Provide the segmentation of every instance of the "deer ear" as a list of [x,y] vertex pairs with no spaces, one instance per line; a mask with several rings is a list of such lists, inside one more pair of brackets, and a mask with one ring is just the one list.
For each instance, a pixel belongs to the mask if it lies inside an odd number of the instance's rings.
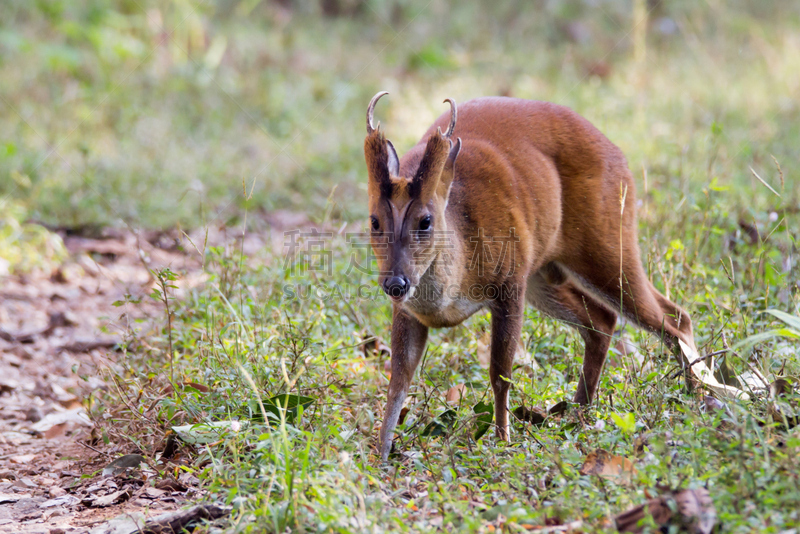
[[454,178],[455,168],[455,163],[461,149],[461,138],[458,138],[455,144],[451,142],[450,151],[443,170],[439,178],[438,193],[446,199],[449,194],[450,187]]
[[423,156],[416,174],[412,180],[410,188],[410,197],[418,197],[423,204],[428,203],[438,189],[439,182],[450,152],[452,142],[441,134],[441,130],[437,130],[429,139]]
[[370,196],[376,198],[383,196],[388,198],[392,197],[392,185],[391,178],[392,174],[396,175],[399,171],[399,160],[393,146],[377,128],[366,136],[364,150],[368,173],[368,192]]
[[388,160],[387,165],[390,175],[395,176],[399,176],[399,159],[397,155],[396,151],[392,143],[387,138],[386,143],[388,155]]

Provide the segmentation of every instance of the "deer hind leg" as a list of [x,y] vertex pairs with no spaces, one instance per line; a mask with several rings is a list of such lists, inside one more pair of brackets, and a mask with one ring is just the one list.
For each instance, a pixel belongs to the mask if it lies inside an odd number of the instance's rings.
[[691,319],[687,312],[659,293],[646,277],[639,258],[639,251],[635,243],[636,238],[634,233],[632,246],[626,250],[631,251],[623,260],[621,273],[618,261],[605,262],[588,265],[584,264],[574,268],[567,267],[577,278],[578,284],[586,289],[612,309],[623,315],[638,326],[659,336],[667,347],[678,357],[679,363],[683,364],[684,360],[679,354],[678,340],[682,341],[696,352],[693,336]]
[[660,308],[665,319],[669,319],[670,326],[675,330],[674,337],[678,338],[688,345],[696,352],[697,352],[694,342],[692,326],[692,322],[687,312],[680,307],[669,300],[664,296],[647,280],[646,282],[650,292],[654,297]]
[[594,398],[616,323],[617,316],[588,293],[580,289],[570,281],[557,265],[549,264],[529,278],[527,289],[527,300],[540,311],[564,322],[577,329],[585,342],[584,363],[574,401],[580,404],[589,404]]

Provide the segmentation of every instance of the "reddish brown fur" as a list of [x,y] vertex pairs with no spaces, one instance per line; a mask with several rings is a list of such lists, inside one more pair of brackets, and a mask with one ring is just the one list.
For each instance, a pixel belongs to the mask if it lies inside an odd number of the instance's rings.
[[[526,301],[542,311],[577,328],[585,341],[584,366],[574,401],[586,405],[594,396],[618,314],[623,314],[639,326],[660,335],[668,347],[676,348],[678,338],[694,348],[691,323],[687,313],[658,293],[645,276],[638,249],[634,183],[623,153],[599,131],[575,112],[559,105],[508,98],[482,98],[461,104],[453,137],[462,140],[461,151],[437,131],[446,128],[451,114],[441,115],[417,144],[400,160],[398,176],[389,176],[382,155],[386,149],[383,137],[377,130],[366,138],[365,151],[369,174],[370,211],[380,228],[373,240],[383,281],[389,276],[403,274],[416,289],[458,288],[458,299],[420,295],[421,291],[394,301],[392,376],[381,438],[381,455],[385,460],[391,448],[391,436],[410,383],[424,349],[428,327],[455,326],[483,307],[493,313],[490,376],[495,395],[497,435],[508,438],[508,382],[500,377],[509,377]],[[406,228],[414,228],[430,215],[434,230],[450,232],[443,242],[406,235]],[[468,292],[478,286],[504,288],[507,294],[492,298],[484,293],[475,298]],[[513,255],[500,257],[504,243],[491,237],[507,237],[512,230],[519,239],[513,243]],[[393,243],[387,246],[377,236],[395,232]],[[492,251],[491,261],[475,251]]]

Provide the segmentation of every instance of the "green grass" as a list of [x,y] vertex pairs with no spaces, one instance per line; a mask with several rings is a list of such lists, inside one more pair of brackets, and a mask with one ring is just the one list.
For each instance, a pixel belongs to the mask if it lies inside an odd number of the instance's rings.
[[[175,315],[173,338],[178,382],[195,382],[211,388],[205,393],[190,388],[153,406],[170,372],[164,353],[167,332],[146,341],[156,349],[144,350],[134,341],[120,381],[122,395],[145,413],[132,425],[126,411],[102,425],[110,441],[128,443],[154,457],[171,426],[216,421],[240,420],[243,430],[214,437],[175,463],[199,476],[212,497],[236,505],[231,531],[276,532],[427,531],[438,525],[450,530],[484,532],[503,523],[508,532],[521,531],[522,526],[584,519],[592,531],[600,531],[612,516],[646,500],[645,491],[657,493],[656,487],[709,489],[725,532],[777,532],[799,523],[800,490],[795,458],[800,449],[800,433],[770,419],[766,392],[756,394],[752,402],[727,402],[730,413],[704,413],[702,397],[684,392],[681,380],[670,378],[676,366],[653,337],[633,331],[628,333],[649,366],[647,372],[632,361],[605,371],[598,400],[581,421],[573,411],[538,428],[515,421],[511,444],[497,443],[491,432],[474,441],[478,424],[473,406],[492,400],[486,372],[477,362],[478,340],[488,326],[488,316],[480,314],[458,328],[435,331],[411,394],[410,411],[399,432],[398,449],[412,456],[397,456],[389,466],[379,465],[376,438],[388,382],[380,355],[365,356],[360,344],[370,333],[388,338],[391,311],[383,298],[338,298],[360,286],[375,290],[370,276],[346,276],[350,254],[342,238],[333,243],[333,276],[320,281],[320,273],[295,272],[274,255],[245,258],[219,250],[209,252],[210,285],[183,302],[171,302]],[[770,254],[771,246],[740,245],[731,255],[740,283],[735,287],[706,254],[720,255],[714,246],[690,263],[695,248],[690,244],[672,256],[674,283],[678,301],[688,305],[695,321],[698,345],[709,351],[721,349],[720,329],[732,344],[782,324],[759,311],[766,306],[797,311],[796,289],[785,304],[776,295],[769,305],[756,295],[768,288],[775,294],[797,285],[796,271],[773,285],[759,275],[759,257]],[[549,407],[574,395],[580,363],[580,337],[562,325],[529,312],[522,336],[536,364],[516,367],[511,406]],[[798,376],[797,340],[775,338],[725,359],[734,376],[756,367],[764,376]],[[578,474],[587,453],[598,448],[636,460],[637,472],[629,486]],[[305,396],[313,403],[278,420],[268,399],[284,394]],[[458,407],[445,404],[444,393],[458,383],[467,384],[467,394]],[[650,435],[645,453],[636,453],[635,441],[644,434]],[[100,396],[93,407],[99,415],[114,400]],[[438,417],[440,436],[425,432]]]
[[[377,114],[401,154],[446,107],[440,101],[500,93],[564,103],[588,118],[623,149],[637,178],[642,257],[655,285],[691,312],[700,351],[720,350],[722,331],[731,345],[782,326],[766,309],[777,309],[798,316],[797,230],[800,226],[796,147],[800,145],[800,8],[793,2],[666,2],[652,12],[645,61],[633,61],[631,6],[625,2],[464,3],[371,1],[355,17],[323,18],[307,3],[288,13],[272,2],[30,2],[11,0],[0,10],[0,202],[15,209],[0,215],[0,245],[16,252],[42,235],[31,221],[80,230],[109,224],[156,228],[235,224],[246,219],[251,232],[265,228],[262,214],[282,207],[306,212],[337,227],[366,216],[366,179],[362,151],[365,103],[380,88],[392,92]],[[605,371],[598,400],[582,421],[574,411],[536,427],[516,422],[511,444],[497,443],[490,433],[475,441],[475,404],[490,401],[487,372],[477,362],[478,341],[490,322],[482,313],[457,328],[433,332],[397,447],[411,455],[381,467],[374,450],[388,383],[380,355],[365,356],[360,345],[369,334],[388,340],[392,313],[371,275],[348,271],[350,251],[342,236],[331,240],[332,273],[296,272],[273,250],[243,258],[235,248],[204,251],[210,282],[181,301],[171,300],[175,382],[204,384],[210,392],[185,387],[180,395],[161,397],[171,372],[168,328],[130,343],[113,393],[98,393],[90,402],[94,414],[125,405],[101,425],[105,438],[155,458],[172,426],[237,419],[243,427],[161,466],[193,471],[212,497],[235,504],[231,532],[488,531],[580,519],[599,532],[611,517],[645,500],[659,488],[709,488],[724,532],[777,532],[800,524],[799,430],[771,421],[766,393],[749,402],[729,402],[730,415],[704,413],[700,395],[686,393],[656,338],[629,330],[648,370],[630,361]],[[576,333],[529,310],[522,337],[536,364],[515,369],[511,406],[546,407],[573,396],[583,347]],[[724,358],[734,376],[755,369],[767,377],[800,375],[797,340],[776,336]],[[629,486],[578,474],[586,454],[598,447],[637,460],[637,473]],[[279,422],[269,400],[281,394],[304,395],[314,402]],[[469,384],[461,406],[446,406],[443,393],[458,383]],[[634,443],[643,432],[651,435],[647,452],[637,456]],[[446,419],[440,436],[423,435],[434,419]],[[354,290],[363,285],[377,298],[359,298]],[[255,190],[249,201],[242,194],[242,180]],[[776,191],[757,181],[750,167]],[[353,292],[342,299],[333,287]]]

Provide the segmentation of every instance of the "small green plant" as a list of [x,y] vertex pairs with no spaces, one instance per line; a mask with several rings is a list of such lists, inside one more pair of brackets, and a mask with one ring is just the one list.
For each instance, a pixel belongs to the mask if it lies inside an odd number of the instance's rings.
[[150,270],[157,282],[157,287],[153,288],[150,297],[164,305],[168,346],[167,346],[170,369],[170,382],[175,386],[174,367],[173,328],[173,316],[170,305],[170,300],[174,298],[170,296],[170,290],[178,289],[177,285],[170,283],[177,280],[178,276],[167,267],[157,270]]

